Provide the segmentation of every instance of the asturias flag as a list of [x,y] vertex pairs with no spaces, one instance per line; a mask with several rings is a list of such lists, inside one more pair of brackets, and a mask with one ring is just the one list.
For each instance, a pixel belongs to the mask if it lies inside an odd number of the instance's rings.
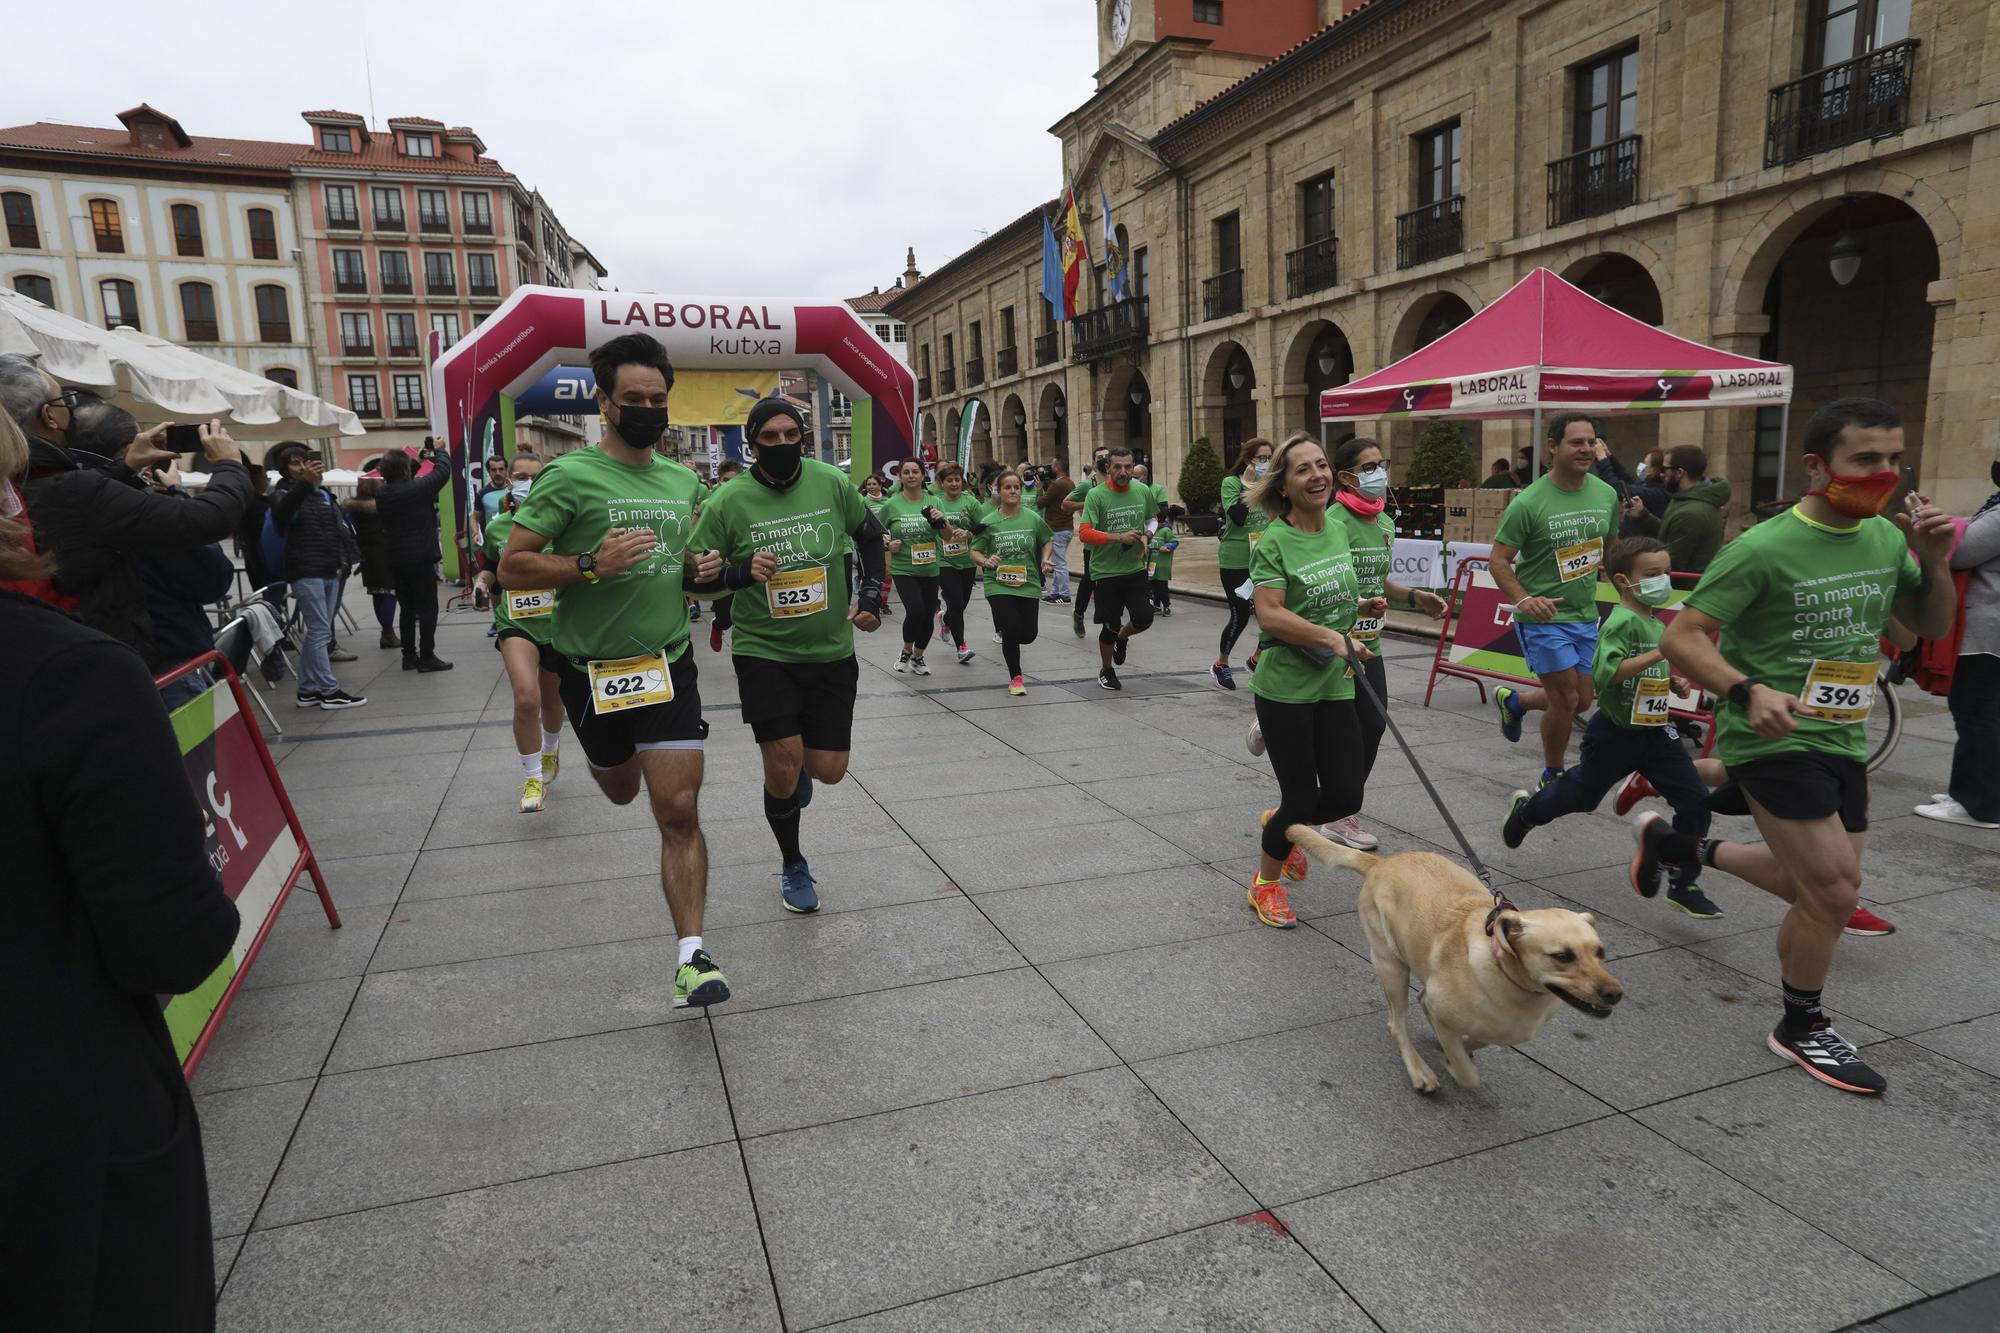
[[1061,251],[1049,218],[1044,214],[1044,230],[1042,280],[1042,294],[1051,308],[1051,318],[1057,320],[1066,319]]
[[1073,318],[1079,313],[1078,294],[1082,272],[1089,259],[1081,219],[1072,190],[1065,190],[1064,223],[1061,241],[1063,277],[1064,311],[1066,317]]
[[1114,302],[1126,300],[1128,283],[1128,258],[1117,242],[1108,198],[1100,181],[1100,198],[1102,207],[1103,235],[1107,285],[1110,299]]

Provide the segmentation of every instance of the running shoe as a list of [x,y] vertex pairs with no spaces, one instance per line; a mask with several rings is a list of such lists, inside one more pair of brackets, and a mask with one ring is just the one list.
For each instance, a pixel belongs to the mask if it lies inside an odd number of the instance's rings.
[[1261,757],[1265,752],[1266,748],[1260,722],[1254,718],[1249,725],[1246,737],[1246,747],[1253,756]]
[[1659,858],[1659,843],[1671,833],[1671,826],[1663,816],[1653,810],[1641,813],[1633,824],[1635,852],[1630,864],[1629,882],[1636,893],[1648,899],[1657,896],[1661,887],[1662,865]]
[[1213,683],[1220,688],[1229,691],[1234,691],[1237,687],[1234,681],[1232,668],[1225,664],[1211,664],[1210,673]]
[[719,618],[712,622],[709,634],[709,641],[712,652],[721,652],[724,630]]
[[1895,933],[1896,926],[1863,907],[1857,906],[1844,929],[1846,934],[1865,937],[1878,937]]
[[1720,918],[1725,914],[1696,884],[1676,884],[1670,882],[1665,894],[1666,900],[1691,917],[1704,920]]
[[802,767],[795,785],[794,800],[799,809],[807,808],[811,804],[814,793],[813,779],[808,771]]
[[357,655],[343,647],[335,646],[329,650],[328,657],[330,662],[343,663],[358,661]]
[[[1297,882],[1302,882],[1307,878],[1309,863],[1304,849],[1293,843],[1281,870],[1282,877]],[[1268,824],[1271,818],[1276,814],[1276,810],[1266,810],[1260,818],[1260,828]]]
[[1824,1019],[1802,1032],[1788,1035],[1781,1026],[1767,1037],[1767,1047],[1775,1053],[1796,1063],[1814,1078],[1835,1088],[1859,1094],[1878,1094],[1886,1090],[1886,1080],[1859,1058],[1854,1046],[1843,1038]]
[[1117,666],[1123,666],[1126,661],[1129,640],[1121,634],[1113,644],[1113,663]]
[[1496,689],[1494,697],[1500,717],[1500,724],[1503,737],[1509,742],[1518,743],[1522,735],[1522,714],[1512,706],[1518,692],[1509,687],[1503,686]]
[[1008,689],[1009,694],[1013,696],[1025,696],[1027,692],[1023,677],[1017,675],[1010,678]]
[[703,614],[700,602],[690,602],[690,621],[699,623],[703,618]]
[[927,676],[931,675],[923,656],[912,656],[909,663],[909,669],[912,674],[920,676]]
[[1164,606],[1158,609],[1158,614],[1163,617],[1171,617],[1173,613],[1171,606]]
[[544,809],[544,798],[545,780],[538,777],[528,777],[523,780],[522,792],[519,804],[520,813],[530,813],[539,812]]
[[541,758],[542,780],[545,787],[552,786],[559,776],[560,768],[560,757],[559,752],[551,751],[542,751]]
[[1933,804],[1915,806],[1914,814],[1935,821],[1951,823],[1979,829],[2000,829],[2000,824],[1975,818],[1960,802],[1946,795]]
[[1294,929],[1298,923],[1289,900],[1289,896],[1282,883],[1263,881],[1253,876],[1248,896],[1258,918],[1263,924],[1282,929]]
[[679,1008],[692,1006],[704,1008],[730,999],[730,991],[724,974],[705,950],[697,949],[688,961],[679,966],[675,978],[672,1007]]
[[1640,800],[1659,795],[1641,774],[1635,773],[1619,792],[1614,802],[1614,813],[1620,817],[1625,817]]
[[296,704],[297,708],[315,708],[319,707],[324,696],[320,693],[301,690],[297,693]]
[[907,651],[902,651],[899,656],[893,669],[898,673],[906,673],[909,669],[912,655]]
[[801,860],[785,866],[780,875],[782,886],[782,902],[786,910],[798,914],[808,914],[818,911],[819,903],[815,882],[805,861]]
[[1356,817],[1351,816],[1322,825],[1321,833],[1332,840],[1355,850],[1372,853],[1379,845],[1379,839],[1361,825]]
[[1565,775],[1566,769],[1545,767],[1538,781],[1538,789],[1545,788]]
[[1122,685],[1115,671],[1110,668],[1104,668],[1098,675],[1098,682],[1102,688],[1114,691],[1122,691]]
[[364,697],[352,695],[340,689],[335,689],[319,696],[318,706],[324,710],[332,711],[363,706],[369,701]]
[[966,665],[972,662],[976,656],[975,650],[968,646],[960,646],[957,651],[957,662],[961,665]]
[[948,645],[953,645],[955,641],[950,628],[945,622],[941,612],[938,618],[938,627],[935,636]]
[[1503,842],[1509,849],[1519,849],[1532,827],[1525,820],[1524,809],[1531,797],[1526,790],[1517,790],[1512,794],[1507,814],[1503,822],[1502,834]]

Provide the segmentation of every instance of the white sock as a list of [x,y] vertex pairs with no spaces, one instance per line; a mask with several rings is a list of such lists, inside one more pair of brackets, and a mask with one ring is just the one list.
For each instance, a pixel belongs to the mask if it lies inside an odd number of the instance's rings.
[[561,732],[559,728],[555,731],[543,731],[542,736],[542,752],[548,754],[554,754],[559,751]]
[[529,777],[538,778],[542,777],[541,756],[539,750],[518,755],[525,775]]
[[690,961],[694,953],[703,947],[703,941],[701,935],[693,935],[679,938],[679,952],[678,965],[684,965]]

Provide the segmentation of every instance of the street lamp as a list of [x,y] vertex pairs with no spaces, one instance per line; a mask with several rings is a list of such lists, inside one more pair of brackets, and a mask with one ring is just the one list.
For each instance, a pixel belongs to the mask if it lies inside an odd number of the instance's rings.
[[1065,401],[1060,397],[1054,401],[1052,408],[1053,414],[1056,419],[1060,420],[1064,417],[1066,409]]
[[1130,402],[1135,406],[1143,404],[1145,400],[1145,394],[1139,387],[1135,386],[1129,392]]
[[1837,285],[1845,287],[1850,284],[1858,274],[1865,251],[1865,245],[1852,230],[1844,227],[1830,247],[1827,255],[1830,274]]
[[1247,376],[1239,364],[1231,368],[1228,377],[1232,388],[1240,389],[1244,386]]
[[1017,408],[1013,414],[1013,422],[1017,429],[1025,426],[1026,418],[1024,410]]
[[1337,359],[1330,345],[1322,344],[1316,359],[1316,366],[1322,376],[1331,376],[1337,364]]

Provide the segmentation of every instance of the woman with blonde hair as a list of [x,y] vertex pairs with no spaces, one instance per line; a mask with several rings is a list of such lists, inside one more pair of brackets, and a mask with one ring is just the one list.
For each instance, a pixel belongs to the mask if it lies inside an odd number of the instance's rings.
[[28,470],[29,447],[25,436],[11,417],[0,411],[0,586],[72,611],[78,602],[57,592],[52,581],[53,563],[38,551],[26,509],[25,498],[17,483]]
[[1327,520],[1337,481],[1324,450],[1313,437],[1301,431],[1276,450],[1267,472],[1250,489],[1247,501],[1270,518],[1251,557],[1249,573],[1260,630],[1258,659],[1250,684],[1269,759],[1280,786],[1279,806],[1263,815],[1262,857],[1248,894],[1260,922],[1282,929],[1297,925],[1282,879],[1303,880],[1306,860],[1286,835],[1292,824],[1321,825],[1354,815],[1362,804],[1362,730],[1355,703],[1355,670],[1373,655],[1348,635],[1363,604],[1345,525]]

